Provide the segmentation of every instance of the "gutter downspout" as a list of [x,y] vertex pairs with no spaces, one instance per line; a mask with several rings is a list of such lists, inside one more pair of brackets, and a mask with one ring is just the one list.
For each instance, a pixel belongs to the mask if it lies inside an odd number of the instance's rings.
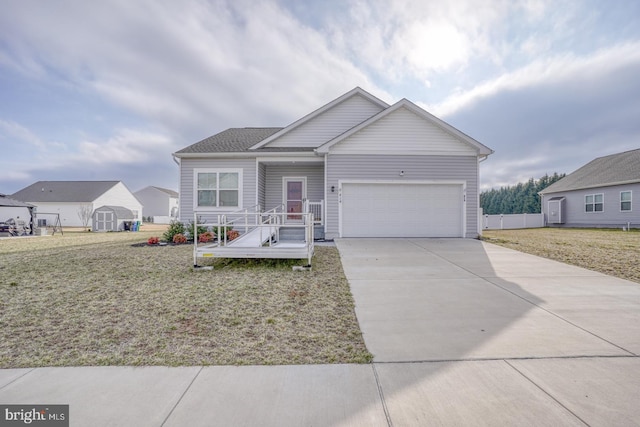
[[178,218],[181,218],[181,190],[180,192],[181,186],[181,163],[177,158],[173,152],[172,154],[172,158],[173,160],[179,168],[179,174],[178,178],[179,182],[178,193]]

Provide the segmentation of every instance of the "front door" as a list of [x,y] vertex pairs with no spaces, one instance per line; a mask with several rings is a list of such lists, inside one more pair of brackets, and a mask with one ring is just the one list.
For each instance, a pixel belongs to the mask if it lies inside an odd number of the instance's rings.
[[298,222],[302,220],[302,216],[300,215],[303,211],[303,206],[306,199],[306,177],[283,177],[283,199],[287,214],[286,217],[287,222]]

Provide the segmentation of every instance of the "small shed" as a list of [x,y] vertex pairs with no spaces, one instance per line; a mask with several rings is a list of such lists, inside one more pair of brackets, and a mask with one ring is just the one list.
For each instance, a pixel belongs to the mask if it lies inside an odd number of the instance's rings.
[[122,206],[110,206],[106,205],[98,208],[94,211],[93,216],[92,230],[96,232],[119,231],[129,230],[131,225],[136,218],[132,211]]

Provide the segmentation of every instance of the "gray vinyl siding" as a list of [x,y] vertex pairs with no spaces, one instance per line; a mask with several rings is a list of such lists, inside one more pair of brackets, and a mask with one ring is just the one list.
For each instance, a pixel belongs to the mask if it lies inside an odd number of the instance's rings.
[[331,148],[331,154],[369,154],[374,153],[382,155],[392,155],[398,153],[429,155],[453,154],[458,155],[477,155],[476,149],[406,108],[400,108],[362,129]]
[[[209,168],[242,169],[242,208],[248,208],[256,205],[256,160],[251,158],[221,159],[189,159],[181,158],[180,178],[181,186],[180,191],[180,220],[185,222],[193,219],[194,193],[194,169]],[[203,213],[202,217],[208,221],[212,221],[216,218],[218,213],[225,213],[224,209],[216,212]]]
[[[423,180],[439,180],[466,181],[466,237],[477,237],[478,197],[478,164],[476,156],[408,156],[354,155],[329,155],[327,163],[327,181],[326,222],[325,226],[326,237],[330,239],[338,237],[339,230],[338,217],[339,213],[338,198],[338,180],[389,180],[400,181]],[[335,192],[331,192],[331,186],[335,186]],[[400,177],[400,171],[404,171],[404,175]]]
[[[569,227],[626,227],[629,222],[634,229],[640,227],[640,183],[630,184],[553,193],[544,194],[542,201],[542,211],[548,219],[548,200],[552,197],[564,196],[566,198],[564,216],[565,222],[562,226]],[[603,212],[585,212],[585,195],[603,194]],[[632,191],[632,206],[631,211],[620,211],[620,195],[621,191]]]
[[265,196],[266,190],[266,165],[261,163],[258,166],[258,172],[259,176],[258,181],[258,203],[263,210],[266,205],[266,200]]
[[324,165],[282,166],[266,165],[266,178],[265,209],[271,209],[283,203],[283,177],[307,177],[307,199],[311,201],[319,201],[324,199]]
[[317,147],[350,129],[360,123],[380,112],[382,107],[361,96],[353,96],[296,128],[288,132],[281,137],[267,144],[268,147]]

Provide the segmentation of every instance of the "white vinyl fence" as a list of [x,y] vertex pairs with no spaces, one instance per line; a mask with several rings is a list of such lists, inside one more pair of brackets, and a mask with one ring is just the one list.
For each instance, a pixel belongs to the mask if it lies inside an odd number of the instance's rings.
[[544,227],[544,214],[540,213],[536,214],[511,214],[489,215],[482,215],[482,229],[486,230],[507,229],[538,228]]

